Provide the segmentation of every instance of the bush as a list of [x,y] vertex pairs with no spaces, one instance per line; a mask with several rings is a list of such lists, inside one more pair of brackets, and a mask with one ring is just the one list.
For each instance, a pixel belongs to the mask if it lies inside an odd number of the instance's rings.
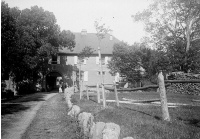
[[6,98],[6,92],[5,91],[1,91],[1,98]]
[[6,85],[5,81],[1,81],[1,92],[5,92]]
[[45,92],[45,88],[43,88],[42,87],[41,92]]
[[22,95],[27,94],[35,93],[36,92],[35,88],[33,84],[28,82],[20,82],[22,83],[18,83],[17,86],[17,90],[18,94]]
[[6,97],[7,99],[11,99],[14,98],[14,92],[11,90],[6,90]]

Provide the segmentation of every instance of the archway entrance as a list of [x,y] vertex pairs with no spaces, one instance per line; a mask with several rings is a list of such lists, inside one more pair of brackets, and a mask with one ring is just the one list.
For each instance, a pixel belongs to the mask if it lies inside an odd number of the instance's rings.
[[58,72],[54,71],[49,73],[46,75],[46,87],[47,91],[58,90],[59,86],[59,81],[63,79],[63,76]]

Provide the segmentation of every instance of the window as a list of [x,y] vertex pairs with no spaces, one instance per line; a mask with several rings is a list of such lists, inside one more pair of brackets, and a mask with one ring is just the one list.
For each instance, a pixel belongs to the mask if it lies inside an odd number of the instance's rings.
[[99,64],[99,58],[100,57],[96,56],[96,64]]
[[84,81],[88,81],[88,71],[84,71]]
[[102,66],[103,65],[105,65],[105,57],[101,57]]
[[77,56],[74,56],[74,64],[77,64],[78,58]]
[[[103,57],[102,55],[101,60],[102,65],[104,65],[108,64],[108,62],[110,59],[110,57],[104,56]],[[99,64],[99,58],[100,57],[96,56],[96,64]]]
[[110,57],[105,57],[105,64],[108,64],[108,61],[110,61]]
[[60,64],[60,56],[54,55],[53,54],[51,59],[50,57],[48,64]]
[[66,65],[68,64],[67,60],[67,56],[64,56],[64,60]]
[[84,65],[86,65],[86,61],[88,60],[84,59],[83,62]]
[[[97,71],[97,75],[101,75],[101,72],[99,71]],[[106,72],[104,71],[102,71],[102,72],[104,76]]]

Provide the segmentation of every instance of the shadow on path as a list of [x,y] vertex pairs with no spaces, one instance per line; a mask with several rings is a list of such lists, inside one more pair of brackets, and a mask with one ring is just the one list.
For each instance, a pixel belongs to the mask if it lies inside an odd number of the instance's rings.
[[1,105],[1,113],[2,111],[1,120],[1,137],[5,139],[17,139],[21,138],[27,127],[28,127],[35,116],[35,115],[45,101],[57,94],[57,92],[53,91],[55,92],[44,92],[21,96],[12,100],[8,100],[3,102]]
[[17,112],[24,111],[30,108],[30,107],[22,105],[23,104],[1,104],[1,115],[12,114]]
[[11,100],[5,100],[1,101],[1,115],[12,114],[22,111],[24,111],[30,108],[30,106],[25,104],[30,103],[32,103],[36,102],[45,101],[44,97],[48,94],[55,93],[55,91],[51,91],[53,92],[41,92],[27,95],[21,96],[15,96],[15,98]]

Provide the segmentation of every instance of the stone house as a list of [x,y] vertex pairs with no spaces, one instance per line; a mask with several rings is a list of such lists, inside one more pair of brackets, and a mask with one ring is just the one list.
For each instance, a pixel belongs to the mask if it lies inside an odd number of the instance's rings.
[[[80,65],[78,61],[78,54],[82,51],[85,46],[90,46],[94,51],[92,55],[88,58],[84,59],[84,61],[81,65],[81,78],[83,85],[83,86],[88,85],[96,85],[97,83],[101,83],[100,67],[99,63],[98,50],[99,42],[96,33],[87,33],[87,30],[83,30],[79,33],[74,33],[75,37],[75,41],[76,43],[75,47],[72,52],[70,50],[66,48],[60,49],[58,54],[57,57],[53,57],[49,61],[49,72],[46,74],[43,86],[45,88],[48,90],[56,89],[58,86],[58,81],[61,79],[70,86],[77,85],[78,83],[78,72],[80,68]],[[106,83],[111,83],[115,80],[115,76],[113,76],[109,73],[109,69],[107,67],[108,62],[111,58],[112,57],[113,45],[120,42],[118,39],[111,35],[107,34],[100,44],[102,60],[103,74],[105,84]]]

